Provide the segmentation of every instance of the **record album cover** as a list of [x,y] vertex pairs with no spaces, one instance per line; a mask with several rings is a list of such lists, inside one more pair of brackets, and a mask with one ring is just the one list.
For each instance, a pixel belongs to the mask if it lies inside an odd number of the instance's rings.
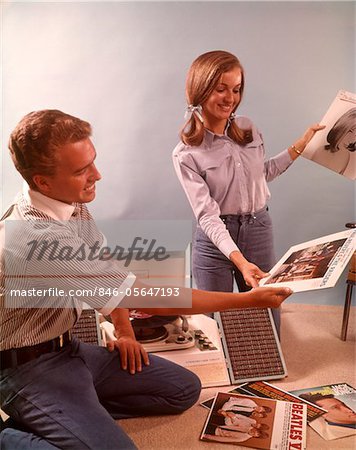
[[270,276],[261,280],[260,286],[265,286],[269,285],[289,287],[295,292],[300,292],[310,290],[332,287],[335,285],[352,256],[356,247],[356,230],[351,229],[309,241],[298,245],[292,246],[270,271]]
[[356,180],[356,94],[342,90],[340,90],[333,101],[320,123],[325,125],[325,129],[318,132],[314,136],[303,151],[302,156],[352,180]]
[[[299,403],[305,403],[307,407],[307,423],[325,414],[326,410],[295,395],[265,381],[253,381],[242,384],[231,390],[227,393],[233,393],[247,395],[264,398],[269,398],[277,400]],[[210,409],[214,401],[214,396],[200,403],[204,408]]]
[[325,440],[332,440],[352,435],[356,436],[356,389],[346,383],[334,383],[336,384],[325,385],[297,390],[291,392],[299,397],[327,410],[323,415],[310,423],[310,426],[322,436]]
[[202,433],[200,439],[204,441],[235,444],[260,449],[289,450],[293,449],[300,450],[305,449],[307,413],[305,404],[289,402],[229,393],[217,393]]

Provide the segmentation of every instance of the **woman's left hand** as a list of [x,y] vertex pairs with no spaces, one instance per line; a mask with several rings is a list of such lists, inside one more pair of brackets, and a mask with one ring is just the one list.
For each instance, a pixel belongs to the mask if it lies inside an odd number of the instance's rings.
[[308,144],[315,134],[317,132],[325,128],[325,125],[315,124],[314,124],[307,129],[301,138],[300,138],[288,149],[292,159],[296,159],[304,150],[307,144]]

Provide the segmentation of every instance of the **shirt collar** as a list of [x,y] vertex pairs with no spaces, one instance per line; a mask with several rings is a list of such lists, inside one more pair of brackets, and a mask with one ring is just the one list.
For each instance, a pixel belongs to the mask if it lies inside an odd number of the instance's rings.
[[23,187],[23,193],[24,197],[29,204],[38,210],[45,213],[47,215],[56,220],[63,221],[69,220],[73,214],[76,208],[77,204],[68,204],[54,199],[44,195],[37,191],[30,189],[26,182]]
[[207,129],[205,129],[204,137],[204,141],[205,145],[209,148],[211,147],[215,139],[230,139],[227,135],[226,133],[223,135],[216,134],[213,132]]

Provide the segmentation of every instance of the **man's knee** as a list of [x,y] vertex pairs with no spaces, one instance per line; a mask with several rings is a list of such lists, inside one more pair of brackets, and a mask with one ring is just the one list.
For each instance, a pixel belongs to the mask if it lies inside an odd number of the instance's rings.
[[176,414],[183,412],[193,406],[198,400],[201,392],[201,388],[202,388],[200,379],[192,371],[186,370],[183,382],[184,382],[185,386],[181,393],[181,395],[178,402],[175,403],[176,409]]
[[195,404],[198,401],[201,391],[202,388],[201,381],[198,376],[193,373],[192,372],[191,390],[192,390],[191,399],[191,404],[187,407],[189,408]]

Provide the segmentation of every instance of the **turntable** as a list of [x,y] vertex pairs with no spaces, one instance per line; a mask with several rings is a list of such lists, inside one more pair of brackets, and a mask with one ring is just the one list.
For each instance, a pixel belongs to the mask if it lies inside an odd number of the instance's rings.
[[[169,360],[189,369],[199,377],[204,387],[219,386],[230,384],[225,358],[222,350],[220,336],[215,320],[204,315],[182,316],[149,316],[135,311],[130,313],[131,321],[136,337],[148,352]],[[104,329],[107,341],[115,340],[114,327],[109,321],[104,321],[101,325]]]
[[[186,316],[153,316],[135,311],[130,311],[130,317],[131,323],[137,340],[141,343],[147,352],[162,352],[166,351],[187,349],[196,345],[202,349],[210,349],[215,348],[209,339],[205,336],[201,330],[193,330],[190,326]],[[115,339],[115,332],[110,322],[110,318],[106,317],[109,323],[104,322],[103,325],[108,340]]]
[[138,317],[135,313],[130,316],[134,317],[131,322],[136,338],[144,347],[149,352],[157,352],[183,349],[191,347],[195,345],[194,335],[189,328],[188,322],[185,316],[160,316]]

